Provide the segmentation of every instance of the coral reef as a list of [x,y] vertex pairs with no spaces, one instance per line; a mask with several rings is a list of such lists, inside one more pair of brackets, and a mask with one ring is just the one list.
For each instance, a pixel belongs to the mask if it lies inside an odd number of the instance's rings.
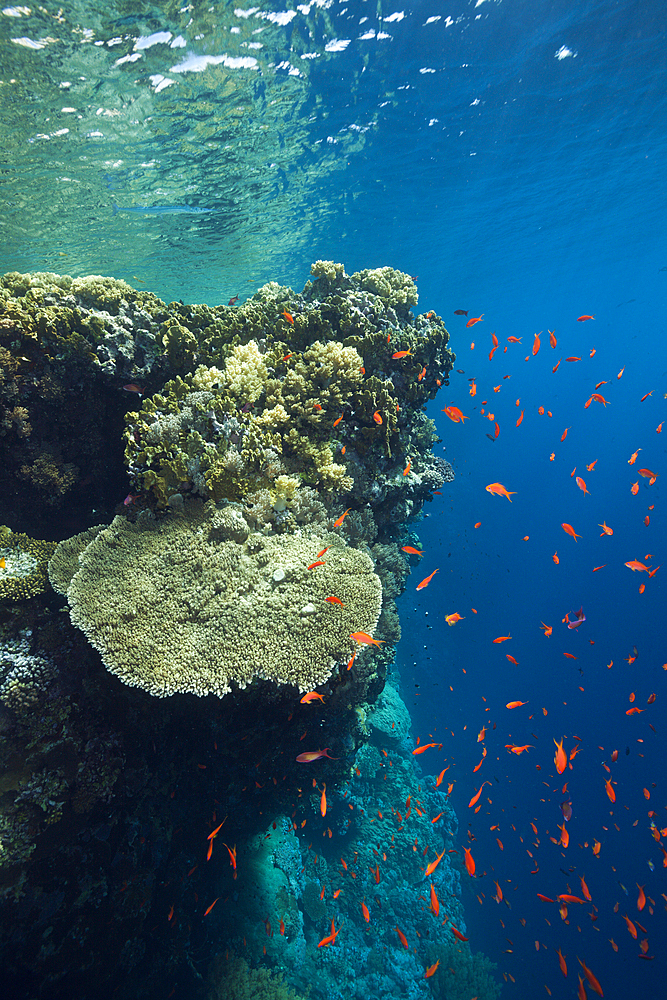
[[[268,536],[252,532],[239,510],[191,501],[182,512],[157,522],[147,511],[134,525],[119,515],[109,528],[96,533],[75,563],[70,554],[81,540],[67,541],[54,560],[52,574],[64,590],[66,563],[75,571],[67,590],[72,619],[101,654],[106,667],[127,683],[162,697],[180,692],[225,695],[233,685],[242,689],[257,677],[304,691],[326,682],[338,664],[343,667],[353,650],[352,631],[374,631],[380,613],[382,590],[369,555],[345,545],[337,534],[314,532]],[[339,603],[326,601],[333,594]],[[316,558],[325,549],[325,559]]]
[[265,968],[251,969],[243,958],[233,957],[228,960],[219,959],[208,978],[209,987],[208,996],[209,1000],[305,1000],[309,992],[299,995],[285,984],[281,975],[272,973]]
[[[425,859],[452,848],[458,825],[445,793],[421,775],[411,751],[410,719],[395,682],[385,688],[401,630],[396,603],[412,566],[400,548],[434,492],[454,476],[450,466],[431,453],[437,434],[424,406],[447,381],[454,362],[443,321],[433,312],[413,315],[418,293],[410,276],[386,267],[346,274],[342,264],[318,260],[302,293],[270,281],[240,307],[166,304],[111,278],[8,274],[0,280],[0,447],[8,488],[0,499],[0,519],[30,534],[66,539],[56,547],[0,528],[0,891],[6,915],[0,926],[0,947],[8,993],[41,999],[191,995],[230,998],[308,996],[421,1000],[454,987],[423,979],[424,965],[438,948],[483,997],[493,995],[469,950],[453,946],[450,932],[422,902]],[[459,872],[447,853],[431,879],[453,923],[464,931]],[[352,642],[353,631],[368,632],[383,642],[377,647]],[[397,924],[411,940],[406,952],[391,929]],[[333,922],[340,938],[318,948]],[[320,697],[302,704],[298,694],[315,687]]]
[[6,526],[0,524],[0,599],[23,600],[41,593],[47,588],[47,565],[56,547],[56,543],[33,539],[22,533],[13,531]]

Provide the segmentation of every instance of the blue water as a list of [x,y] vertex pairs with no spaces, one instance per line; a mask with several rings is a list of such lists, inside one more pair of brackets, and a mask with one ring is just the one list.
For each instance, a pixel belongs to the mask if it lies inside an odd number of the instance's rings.
[[[347,271],[388,264],[418,276],[420,307],[444,316],[460,370],[430,408],[443,441],[436,446],[458,473],[416,526],[426,553],[400,601],[403,631],[397,662],[415,733],[440,739],[463,836],[468,829],[479,878],[468,882],[463,901],[472,945],[498,962],[506,997],[574,997],[580,958],[599,976],[606,998],[658,1000],[667,980],[664,857],[648,826],[667,827],[664,773],[667,644],[664,623],[667,546],[662,500],[667,435],[665,317],[667,278],[665,167],[667,148],[665,9],[659,2],[494,2],[384,6],[381,22],[373,4],[356,1],[328,9],[306,39],[305,17],[279,30],[284,59],[298,39],[318,50],[293,119],[287,113],[276,145],[286,150],[279,180],[249,196],[249,178],[234,181],[251,201],[236,204],[215,161],[216,183],[207,183],[207,151],[166,130],[158,140],[161,176],[149,182],[136,165],[158,155],[139,133],[85,140],[72,134],[59,148],[60,172],[81,183],[88,161],[91,204],[64,199],[52,227],[39,224],[38,199],[6,178],[2,269],[115,274],[171,300],[220,302],[272,279],[301,288],[315,258],[342,260]],[[567,920],[535,894],[581,893],[583,874],[594,902],[570,905]],[[210,210],[208,214],[112,212],[118,206],[186,206]],[[568,755],[581,740],[570,770],[558,777],[553,766],[554,741],[564,737]],[[562,801],[570,795],[573,810],[567,850],[557,845]],[[583,606],[586,623],[569,631],[561,619]],[[652,577],[624,566],[633,558],[662,569]],[[484,490],[496,481],[515,493],[511,503]],[[648,929],[633,941],[622,917],[625,913]],[[440,410],[457,405],[469,419],[456,425]],[[324,42],[349,39],[348,46],[325,57]],[[585,402],[601,381],[607,405]],[[637,911],[637,883],[654,902]],[[467,802],[486,779],[478,813]],[[415,583],[439,568],[427,590],[416,593]],[[475,774],[483,749],[476,736],[485,725],[487,756]],[[470,329],[456,308],[484,318]],[[559,971],[556,947],[567,956],[568,979]],[[506,743],[533,746],[521,756],[508,753]],[[604,790],[611,773],[617,797],[613,806]],[[465,619],[448,629],[443,617],[456,611]],[[637,472],[642,467],[659,473],[653,486]],[[565,521],[582,537],[576,542],[560,527]],[[590,496],[578,489],[574,475],[585,479]],[[207,48],[189,38],[187,52]],[[496,904],[494,878],[506,900]],[[603,520],[615,533],[599,537]],[[500,345],[490,361],[493,331]],[[651,961],[639,958],[643,938]],[[159,127],[170,120],[165,103]],[[539,623],[554,627],[546,639]]]

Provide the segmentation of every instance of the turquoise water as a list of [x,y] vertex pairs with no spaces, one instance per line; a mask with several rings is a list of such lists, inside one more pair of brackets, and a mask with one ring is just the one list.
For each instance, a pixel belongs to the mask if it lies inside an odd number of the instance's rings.
[[[664,753],[665,639],[663,573],[632,572],[623,564],[635,559],[657,568],[667,556],[660,498],[665,465],[665,340],[667,257],[664,244],[667,117],[665,11],[659,3],[482,3],[434,4],[311,3],[282,9],[219,4],[14,7],[0,14],[2,129],[0,270],[113,275],[170,301],[225,303],[273,280],[301,289],[316,258],[342,261],[347,271],[389,264],[417,277],[421,306],[444,316],[461,370],[430,408],[443,441],[435,447],[458,472],[417,528],[426,553],[400,602],[403,632],[397,664],[415,735],[444,742],[432,772],[449,765],[462,844],[471,844],[479,876],[465,885],[463,900],[470,943],[498,963],[504,997],[575,997],[580,957],[601,980],[606,998],[659,998],[666,980],[663,856],[649,824],[665,827]],[[580,894],[583,875],[593,903],[571,905],[567,920],[536,895]],[[582,743],[566,774],[554,774],[553,741],[564,737],[567,751]],[[568,849],[554,843],[568,796],[573,808]],[[494,481],[516,492],[511,503],[484,490]],[[588,620],[575,631],[561,621],[582,606]],[[614,748],[616,804],[604,794]],[[457,405],[470,420],[456,425],[440,411]],[[486,779],[479,814],[467,804]],[[647,928],[631,938],[623,913]],[[416,594],[416,582],[438,568],[429,588]],[[655,901],[637,910],[637,884]],[[559,970],[557,947],[567,955],[568,977]],[[456,611],[465,618],[449,629],[443,617]],[[659,474],[653,485],[635,470],[645,467]],[[477,735],[487,725],[484,765]],[[565,522],[583,536],[576,542],[562,531]],[[512,744],[532,746],[521,756],[506,751]],[[609,402],[584,406],[595,390]],[[492,331],[501,344],[491,360]],[[601,538],[602,521],[615,531]]]

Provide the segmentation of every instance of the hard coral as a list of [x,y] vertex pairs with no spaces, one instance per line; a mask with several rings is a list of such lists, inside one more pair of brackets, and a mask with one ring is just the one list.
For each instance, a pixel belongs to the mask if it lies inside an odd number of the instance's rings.
[[56,543],[33,539],[22,533],[15,533],[6,526],[0,526],[0,558],[5,563],[0,570],[0,598],[15,600],[24,600],[40,593],[47,589],[47,564],[56,547]]
[[[235,687],[244,688],[256,677],[305,691],[325,682],[352,651],[351,632],[375,630],[383,592],[369,556],[345,545],[339,536],[322,532],[266,536],[248,532],[239,534],[239,512],[230,521],[228,509],[191,502],[181,514],[156,522],[142,513],[134,525],[120,517],[97,535],[80,555],[75,573],[67,590],[72,620],[101,654],[106,667],[128,685],[140,687],[159,698],[180,692],[223,695]],[[56,554],[58,585],[63,587],[63,556]],[[307,569],[324,547],[328,549],[323,565]],[[335,606],[325,600],[332,594],[343,603]]]

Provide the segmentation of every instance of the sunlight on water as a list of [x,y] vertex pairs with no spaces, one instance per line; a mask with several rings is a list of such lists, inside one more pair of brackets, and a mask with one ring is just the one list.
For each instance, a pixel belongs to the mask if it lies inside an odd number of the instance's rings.
[[[192,269],[198,285],[215,297],[229,270],[260,283],[308,240],[315,219],[321,227],[326,209],[309,199],[323,178],[346,167],[346,155],[364,144],[362,128],[332,138],[326,132],[327,107],[311,83],[312,68],[333,61],[350,41],[337,39],[326,3],[301,4],[297,10],[271,11],[217,4],[199,8],[174,6],[158,17],[128,13],[129,5],[75,5],[53,14],[24,7],[5,8],[0,23],[4,44],[2,96],[5,107],[2,143],[7,160],[3,178],[2,270],[36,268],[81,273],[91,269],[141,282],[168,296],[183,288],[183,272]],[[295,211],[299,214],[298,230],[291,224]]]

